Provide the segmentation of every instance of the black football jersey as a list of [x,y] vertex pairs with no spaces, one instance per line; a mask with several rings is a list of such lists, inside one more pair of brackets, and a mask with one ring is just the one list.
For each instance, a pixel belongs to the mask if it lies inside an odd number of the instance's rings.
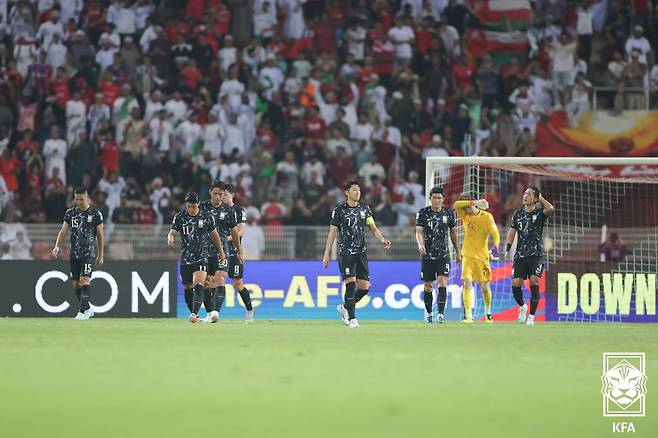
[[456,223],[455,213],[451,210],[444,207],[439,211],[435,213],[429,206],[419,210],[416,216],[416,226],[424,228],[424,240],[426,255],[422,258],[432,260],[450,258],[449,245],[449,238],[450,230],[455,227]]
[[517,259],[527,257],[543,257],[543,228],[548,217],[543,212],[543,207],[537,207],[531,212],[527,212],[522,208],[515,212],[512,219],[511,227],[517,231],[517,243],[516,252],[514,258]]
[[97,226],[103,223],[104,219],[102,213],[94,207],[90,206],[85,210],[81,210],[77,205],[65,211],[64,220],[70,227],[70,259],[80,259],[86,257],[96,258],[96,248]]
[[[233,205],[231,208],[233,209],[233,213],[234,219],[233,218],[234,227],[239,224],[247,222],[247,218],[246,211],[241,207],[237,205]],[[227,241],[228,246],[224,247],[227,257],[237,255],[237,251],[235,246],[231,240],[231,242]],[[230,236],[230,230],[229,233]]]
[[197,215],[191,217],[186,210],[177,213],[174,218],[171,227],[173,229],[180,233],[181,241],[181,251],[180,262],[184,265],[189,265],[203,261],[208,258],[208,243],[209,235],[212,230],[216,229],[215,221],[212,215],[207,212],[200,209]]
[[365,244],[365,226],[371,221],[373,221],[371,209],[366,205],[359,203],[354,207],[350,207],[347,203],[343,204],[335,208],[332,213],[331,220],[331,225],[336,226],[339,230],[338,252],[342,255],[359,254],[366,251]]
[[[225,237],[223,233],[224,225],[223,223],[226,216],[226,205],[222,203],[217,207],[213,206],[211,201],[207,200],[200,204],[200,210],[212,215],[223,245],[225,251],[226,250]],[[218,255],[217,250],[209,233],[206,240],[208,249],[208,257],[214,257]]]

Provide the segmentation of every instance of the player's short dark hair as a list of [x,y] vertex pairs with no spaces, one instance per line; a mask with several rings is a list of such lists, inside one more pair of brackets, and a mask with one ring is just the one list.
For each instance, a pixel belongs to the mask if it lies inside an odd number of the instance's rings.
[[222,181],[217,179],[213,179],[215,180],[212,180],[210,190],[217,188],[221,190],[225,190],[226,184]]
[[75,187],[74,194],[86,194],[87,192],[87,191],[86,187],[82,186]]
[[188,203],[198,204],[199,202],[199,195],[195,192],[189,192],[185,197],[185,202]]
[[225,183],[224,186],[224,190],[229,193],[232,194],[236,193],[235,192],[235,188],[233,184],[229,183]]
[[429,195],[430,199],[434,194],[439,194],[443,195],[444,193],[443,187],[436,185],[438,186],[435,186],[430,190]]
[[527,189],[529,189],[533,191],[536,198],[538,198],[539,197],[541,193],[538,187],[534,186],[528,186]]
[[352,186],[356,185],[360,187],[360,185],[357,180],[347,180],[344,185],[344,191],[346,191],[350,190]]

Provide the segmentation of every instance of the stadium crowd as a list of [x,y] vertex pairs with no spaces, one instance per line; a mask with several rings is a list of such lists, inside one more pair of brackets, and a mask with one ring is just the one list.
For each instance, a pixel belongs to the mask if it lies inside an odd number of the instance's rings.
[[[333,206],[342,200],[341,182],[358,176],[377,220],[384,225],[408,225],[424,202],[424,157],[470,154],[528,157],[536,152],[534,133],[538,120],[563,107],[573,125],[589,106],[592,75],[599,75],[614,84],[632,86],[644,83],[658,28],[649,0],[607,1],[608,20],[602,32],[596,34],[590,1],[546,0],[511,2],[531,5],[530,20],[521,24],[504,19],[501,35],[523,38],[518,46],[501,47],[490,41],[477,9],[490,2],[461,0],[224,0],[3,0],[0,56],[0,215],[7,222],[61,222],[75,186],[86,186],[110,223],[167,223],[180,208],[183,194],[191,189],[204,194],[215,177],[236,184],[236,202],[246,208],[251,220],[264,225],[291,224],[325,224]],[[643,106],[642,95],[630,104]]]

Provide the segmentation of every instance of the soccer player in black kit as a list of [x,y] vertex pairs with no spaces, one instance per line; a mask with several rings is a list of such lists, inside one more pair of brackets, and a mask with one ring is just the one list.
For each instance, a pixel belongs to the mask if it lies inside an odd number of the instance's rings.
[[255,317],[253,308],[250,297],[250,291],[245,288],[243,279],[244,271],[244,266],[242,254],[241,241],[247,219],[245,210],[241,207],[234,204],[234,186],[226,182],[222,200],[227,209],[226,216],[226,224],[231,227],[231,232],[228,234],[224,228],[219,229],[223,239],[224,247],[228,263],[224,268],[228,273],[228,277],[232,279],[233,286],[240,296],[246,310],[246,322],[253,322]]
[[[57,258],[61,251],[61,245],[69,229],[71,230],[70,243],[70,274],[75,293],[79,303],[79,309],[75,320],[87,320],[94,315],[89,303],[90,297],[90,286],[91,278],[94,267],[102,267],[104,260],[104,254],[103,215],[99,210],[89,205],[87,190],[83,187],[75,188],[74,195],[75,205],[65,212],[63,223],[56,240],[52,255]],[[96,255],[96,242],[98,246],[98,252]]]
[[[523,207],[515,212],[512,218],[511,227],[508,233],[504,258],[507,259],[515,237],[519,234],[514,259],[512,275],[513,295],[519,307],[518,322],[534,326],[534,319],[540,296],[539,292],[540,280],[544,270],[543,230],[547,218],[554,213],[554,207],[542,195],[537,187],[531,186],[526,189],[523,195]],[[530,279],[531,298],[530,303],[530,313],[526,316],[528,308],[524,301],[521,286],[526,278]]]
[[385,238],[377,227],[369,207],[360,203],[361,191],[358,182],[352,180],[345,183],[344,190],[346,202],[334,209],[331,216],[331,223],[322,263],[326,269],[329,264],[331,251],[338,231],[340,231],[338,255],[340,269],[346,288],[344,300],[344,305],[338,305],[337,310],[344,324],[352,329],[360,326],[355,316],[355,305],[368,293],[370,286],[370,281],[367,255],[365,245],[365,236],[364,227],[368,226],[373,235],[381,242],[385,249],[390,249],[391,242]]
[[199,197],[197,193],[191,192],[185,196],[185,209],[177,213],[174,218],[168,236],[167,242],[169,247],[173,246],[177,233],[181,233],[181,246],[180,269],[181,279],[185,289],[185,300],[190,312],[189,320],[193,323],[199,322],[198,314],[204,299],[204,286],[208,272],[208,253],[207,236],[210,235],[218,254],[220,260],[224,260],[225,258],[219,234],[216,228],[215,220],[211,214],[200,210],[199,205]]
[[431,189],[429,194],[431,205],[420,210],[416,216],[416,239],[419,252],[422,258],[421,265],[421,279],[424,283],[425,323],[434,323],[432,311],[434,281],[438,282],[438,313],[436,319],[436,323],[443,323],[447,296],[447,285],[451,262],[448,240],[448,235],[455,250],[457,264],[462,262],[455,228],[456,222],[456,217],[453,211],[443,206],[444,199],[443,188],[436,186]]

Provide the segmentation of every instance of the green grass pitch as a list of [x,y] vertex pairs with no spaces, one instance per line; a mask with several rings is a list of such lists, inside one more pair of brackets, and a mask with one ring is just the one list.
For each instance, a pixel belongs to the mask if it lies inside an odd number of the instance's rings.
[[[530,327],[509,323],[463,325],[455,322],[431,326],[418,322],[383,322],[363,320],[361,328],[352,331],[336,321],[258,321],[249,325],[241,321],[224,321],[214,325],[193,325],[184,320],[96,319],[87,322],[59,319],[0,319],[0,435],[4,437],[174,437],[179,436],[256,437],[548,437],[613,437],[612,421],[633,421],[636,436],[658,437],[658,330],[649,324],[541,324]],[[602,352],[646,352],[647,386],[646,418],[603,418],[601,388]]]

